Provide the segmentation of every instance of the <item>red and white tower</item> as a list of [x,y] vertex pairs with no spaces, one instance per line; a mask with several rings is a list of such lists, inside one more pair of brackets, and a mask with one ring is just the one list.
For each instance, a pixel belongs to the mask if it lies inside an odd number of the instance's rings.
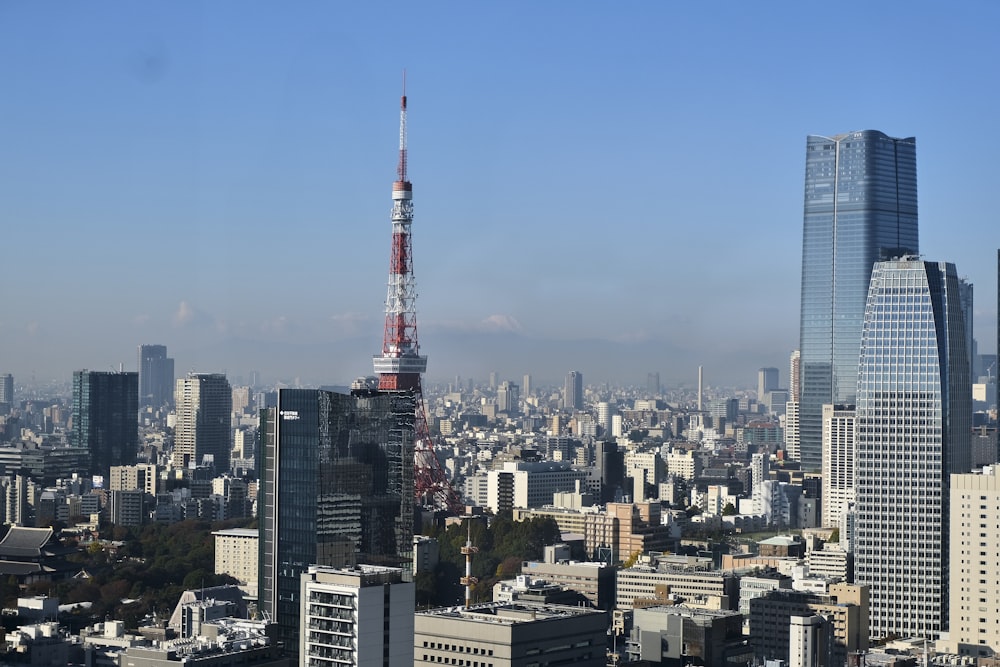
[[401,98],[399,154],[396,179],[392,191],[392,244],[388,286],[385,307],[385,322],[382,353],[373,357],[374,370],[379,378],[379,390],[389,392],[412,392],[416,402],[414,463],[415,469],[414,484],[417,501],[421,504],[432,504],[456,513],[461,509],[460,500],[450,486],[435,454],[429,432],[422,398],[421,375],[426,370],[427,356],[420,356],[415,311],[416,289],[413,275],[411,227],[413,217],[412,186],[407,177],[407,101],[404,78],[404,90]]

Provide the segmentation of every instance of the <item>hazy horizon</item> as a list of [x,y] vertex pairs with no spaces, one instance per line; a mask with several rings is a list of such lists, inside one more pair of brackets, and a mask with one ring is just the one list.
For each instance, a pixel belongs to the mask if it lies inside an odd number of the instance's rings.
[[989,82],[1000,48],[990,30],[1000,16],[1000,6],[976,2],[958,6],[841,4],[836,22],[822,5],[729,3],[539,4],[350,5],[304,1],[291,6],[221,1],[209,3],[0,4],[0,145],[0,214],[5,276],[0,324],[0,369],[17,380],[70,379],[73,369],[134,369],[138,344],[165,343],[180,375],[191,369],[341,383],[371,372],[371,355],[381,350],[402,69],[406,68],[409,103],[409,170],[414,189],[413,250],[420,340],[431,382],[496,372],[517,382],[525,372],[553,383],[575,368],[587,381],[643,385],[647,372],[659,372],[665,385],[694,379],[701,364],[709,384],[753,386],[759,366],[776,366],[786,387],[789,354],[798,345],[805,136],[875,128],[896,137],[916,136],[921,247],[927,260],[952,262],[976,286],[975,331],[982,353],[995,351],[997,236],[990,193],[998,170],[988,145],[1000,98]]

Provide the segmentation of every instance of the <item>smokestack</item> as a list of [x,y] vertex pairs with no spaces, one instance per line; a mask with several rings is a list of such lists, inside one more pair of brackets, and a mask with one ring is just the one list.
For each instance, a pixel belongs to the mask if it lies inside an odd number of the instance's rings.
[[699,365],[698,370],[698,376],[697,399],[697,409],[700,413],[703,408],[703,367]]

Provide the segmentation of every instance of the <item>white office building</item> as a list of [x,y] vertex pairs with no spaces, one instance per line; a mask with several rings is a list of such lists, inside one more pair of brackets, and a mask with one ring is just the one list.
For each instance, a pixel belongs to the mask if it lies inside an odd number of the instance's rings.
[[300,664],[312,667],[334,667],[377,664],[393,667],[411,667],[414,663],[413,647],[415,594],[414,583],[402,581],[403,569],[366,565],[342,569],[311,565],[301,578],[301,596],[299,652]]

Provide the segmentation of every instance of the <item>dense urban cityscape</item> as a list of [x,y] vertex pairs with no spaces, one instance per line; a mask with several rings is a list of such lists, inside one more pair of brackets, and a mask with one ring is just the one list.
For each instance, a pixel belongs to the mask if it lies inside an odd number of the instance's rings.
[[[916,141],[870,130],[807,138],[800,347],[790,353],[788,368],[760,367],[754,388],[726,390],[707,381],[701,366],[690,386],[666,387],[655,369],[633,387],[586,385],[583,371],[569,370],[562,386],[537,386],[529,371],[516,380],[497,373],[424,386],[413,269],[413,188],[408,176],[407,97],[403,91],[396,181],[392,185],[390,265],[382,350],[372,357],[374,374],[337,387],[262,386],[252,375],[238,385],[219,372],[178,374],[165,344],[139,344],[135,370],[78,370],[62,393],[23,388],[11,374],[0,375],[1,503],[8,528],[0,544],[8,662],[29,664],[194,665],[557,665],[861,665],[972,664],[1000,652],[1000,487],[997,483],[997,356],[979,353],[972,326],[973,287],[951,263],[925,260],[917,243]],[[178,564],[180,582],[164,568],[151,588],[140,573],[158,571],[159,540],[178,543],[200,530],[214,557],[213,572]]]
[[991,81],[1000,6],[902,7],[886,4],[794,5],[562,4],[217,3],[73,5],[0,3],[0,215],[6,289],[0,314],[0,665],[99,667],[562,667],[998,667],[1000,640],[1000,263],[991,196],[995,166],[987,144],[1000,103]]

